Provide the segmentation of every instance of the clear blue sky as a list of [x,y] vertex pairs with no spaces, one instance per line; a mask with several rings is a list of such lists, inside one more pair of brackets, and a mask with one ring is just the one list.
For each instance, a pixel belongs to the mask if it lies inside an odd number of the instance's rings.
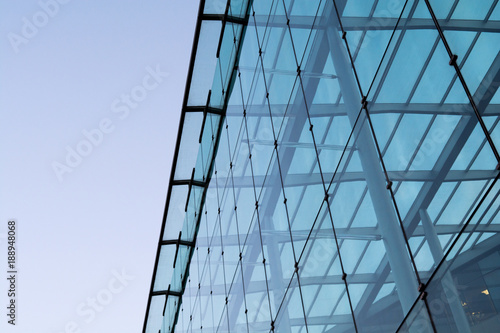
[[3,277],[0,282],[0,332],[40,333],[81,332],[139,332],[142,327],[163,211],[199,1],[147,0],[0,0],[0,166],[0,276],[7,275],[6,233],[8,219],[16,219],[18,224],[17,259],[18,263],[17,308],[16,326],[7,325],[7,281]]

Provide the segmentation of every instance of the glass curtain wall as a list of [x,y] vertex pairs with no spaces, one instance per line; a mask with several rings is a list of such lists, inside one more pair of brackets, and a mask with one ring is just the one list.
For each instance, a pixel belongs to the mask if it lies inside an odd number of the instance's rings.
[[144,332],[446,332],[500,332],[500,198],[499,168],[500,130],[500,5],[498,0],[294,0],[214,1],[202,1],[172,174],[144,328]]

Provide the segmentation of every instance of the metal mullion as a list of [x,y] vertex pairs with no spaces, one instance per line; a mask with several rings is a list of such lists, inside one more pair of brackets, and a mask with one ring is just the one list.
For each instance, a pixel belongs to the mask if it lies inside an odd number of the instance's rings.
[[201,106],[202,105],[197,106],[193,105],[194,106],[185,106],[182,110],[183,112],[188,113],[203,112],[206,110],[207,113],[223,116],[224,114],[223,110],[205,105]]
[[453,4],[448,13],[448,14],[445,19],[446,21],[450,21],[453,14],[456,9],[457,6],[460,0],[455,0]]
[[155,291],[152,293],[152,297],[153,296],[167,295],[166,296],[170,295],[178,297],[181,297],[182,295],[181,293],[174,291],[167,290],[164,290],[160,291]]
[[161,247],[162,246],[167,245],[175,245],[177,244],[189,247],[195,247],[195,243],[191,241],[189,241],[178,239],[172,239],[168,240],[164,240],[160,242]]
[[240,24],[244,25],[246,21],[244,20],[246,19],[235,16],[227,15],[226,18],[224,14],[202,14],[200,18],[204,21],[224,21],[235,24]]
[[487,22],[491,16],[495,8],[498,3],[499,0],[494,0],[489,10],[484,19],[484,22]]

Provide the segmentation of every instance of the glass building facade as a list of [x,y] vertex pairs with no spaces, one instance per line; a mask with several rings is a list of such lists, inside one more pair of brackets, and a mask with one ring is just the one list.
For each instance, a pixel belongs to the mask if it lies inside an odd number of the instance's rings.
[[498,0],[249,0],[229,1],[201,0],[200,8],[165,211],[144,325],[144,333],[185,332],[500,332],[500,191],[499,174],[500,124],[500,4]]

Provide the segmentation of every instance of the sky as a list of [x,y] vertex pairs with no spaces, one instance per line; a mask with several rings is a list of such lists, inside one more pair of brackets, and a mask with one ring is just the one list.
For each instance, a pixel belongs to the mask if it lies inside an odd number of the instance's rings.
[[[199,2],[195,0],[0,0],[0,237],[0,277],[0,322],[0,332],[12,333],[113,332],[140,332],[142,328],[164,208]],[[15,293],[15,297],[9,297],[8,238],[8,221],[15,221]],[[15,298],[15,325],[9,324],[9,302]]]

